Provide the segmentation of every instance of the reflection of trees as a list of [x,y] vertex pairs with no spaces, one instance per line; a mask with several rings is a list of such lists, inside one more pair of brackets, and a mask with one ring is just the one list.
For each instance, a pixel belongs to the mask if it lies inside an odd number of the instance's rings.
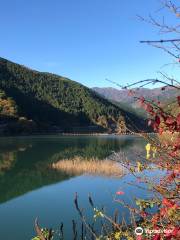
[[141,150],[143,142],[139,139],[141,141],[135,141],[133,137],[131,138],[127,138],[125,137],[124,139],[114,138],[92,138],[88,139],[88,142],[82,142],[82,138],[77,143],[67,147],[53,155],[51,159],[53,163],[54,162],[57,161],[61,159],[74,158],[75,156],[79,156],[84,157],[88,159],[94,157],[99,159],[103,159],[109,156],[113,151],[117,151],[121,150],[129,154],[129,150],[134,148],[135,144],[139,144],[135,148]]
[[120,149],[126,152],[138,142],[132,137],[124,137],[120,138],[116,137],[67,137],[63,138],[49,137],[45,138],[21,138],[17,140],[9,139],[0,141],[0,171],[3,171],[3,175],[0,174],[0,202],[4,202],[33,190],[49,184],[52,184],[73,177],[62,172],[58,172],[48,167],[50,163],[55,162],[61,159],[74,158],[72,157],[78,156],[85,157],[86,159],[94,157],[101,159],[105,158],[110,155],[112,151],[119,151]]
[[20,144],[20,145],[15,143],[14,145],[12,142],[7,143],[5,139],[4,141],[0,142],[0,174],[4,174],[2,173],[5,172],[14,167],[15,164],[17,159],[17,153],[20,152],[24,151],[30,146],[28,146],[24,144]]
[[[7,144],[1,143],[0,158],[0,173],[3,173],[2,175],[0,174],[0,201],[1,203],[24,194],[28,192],[46,185],[52,184],[69,178],[70,176],[61,172],[59,173],[54,170],[49,170],[48,165],[50,159],[53,154],[50,150],[50,154],[45,156],[46,150],[44,155],[38,152],[42,151],[42,147],[35,143],[36,144],[23,143],[23,141],[18,143],[14,141],[14,147],[11,141],[6,143]],[[38,151],[38,146],[40,147]]]
[[137,159],[142,160],[143,157],[145,157],[145,147],[146,143],[144,139],[140,138],[137,138],[134,144],[129,145],[127,149],[126,148],[121,151],[128,160],[132,162],[137,161]]
[[3,174],[4,171],[6,171],[11,168],[16,158],[16,152],[3,152],[5,153],[0,153],[0,174]]
[[1,203],[22,195],[28,192],[44,186],[68,179],[70,176],[61,172],[59,173],[56,171],[47,169],[45,170],[44,168],[42,169],[29,170],[29,169],[25,170],[25,169],[18,172],[16,171],[10,171],[3,175],[3,177],[0,177],[0,190],[1,194],[0,197],[0,201]]

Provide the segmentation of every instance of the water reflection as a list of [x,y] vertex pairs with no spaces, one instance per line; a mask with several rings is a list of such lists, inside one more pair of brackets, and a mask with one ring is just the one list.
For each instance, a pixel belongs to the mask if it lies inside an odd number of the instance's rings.
[[73,175],[61,171],[61,172],[49,168],[49,164],[57,161],[61,159],[73,158],[76,156],[80,156],[86,158],[86,159],[94,157],[101,159],[104,159],[114,151],[118,151],[120,150],[126,153],[132,153],[132,149],[136,148],[140,150],[145,143],[139,138],[130,137],[126,136],[122,137],[109,136],[97,137],[82,136],[76,137],[52,137],[36,137],[4,138],[0,139],[0,193],[1,191],[0,202],[4,202],[38,188],[47,185],[62,181],[73,177]]
[[[130,136],[100,136],[96,137],[84,136],[63,137],[52,136],[42,137],[0,138],[0,222],[0,235],[2,239],[10,240],[15,239],[21,240],[28,239],[30,240],[34,234],[33,223],[35,218],[38,216],[43,227],[44,226],[58,228],[62,220],[66,227],[65,231],[66,239],[72,239],[72,233],[69,228],[69,225],[73,219],[77,220],[77,214],[73,204],[74,193],[78,192],[80,199],[80,205],[87,210],[87,215],[90,215],[89,206],[87,199],[89,192],[94,196],[98,207],[103,204],[109,209],[108,213],[110,216],[119,205],[112,203],[112,195],[118,189],[122,189],[126,192],[123,197],[127,200],[133,198],[133,195],[140,196],[147,196],[147,192],[137,189],[124,182],[132,180],[125,177],[122,179],[116,179],[91,176],[75,176],[71,173],[60,172],[49,168],[49,164],[56,162],[62,159],[72,159],[78,156],[87,160],[92,158],[103,159],[110,155],[113,151],[117,152],[120,151],[125,153],[128,158],[132,161],[136,160],[135,152],[142,152],[145,145],[143,139]],[[127,214],[126,208],[123,213]],[[11,231],[8,230],[11,225]]]

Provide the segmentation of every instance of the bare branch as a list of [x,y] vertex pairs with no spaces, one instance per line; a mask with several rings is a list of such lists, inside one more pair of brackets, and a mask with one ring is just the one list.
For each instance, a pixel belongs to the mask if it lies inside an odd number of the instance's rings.
[[[177,59],[179,59],[180,57],[180,52],[179,52],[177,48],[176,51],[178,51],[178,54],[173,52],[174,51],[169,50],[168,47],[163,45],[163,43],[170,43],[174,45],[175,46],[173,43],[176,42],[180,43],[180,39],[169,39],[171,40],[166,40],[150,41],[140,41],[140,43],[147,43],[147,44],[157,48],[161,49],[173,57]],[[171,47],[170,49],[172,49]],[[157,44],[158,43],[160,44]]]
[[169,39],[167,40],[150,40],[140,41],[140,43],[164,43],[171,42],[169,43],[175,42],[179,42],[180,44],[180,39]]
[[173,84],[174,82],[180,85],[180,82],[173,78],[171,78],[166,74],[165,74],[160,71],[157,73],[160,73],[165,79],[170,81],[173,86]]
[[173,1],[165,1],[161,3],[165,6],[163,7],[165,7],[171,11],[173,13],[174,13],[177,18],[180,18],[180,7],[178,7],[173,3],[171,2]]
[[157,21],[157,20],[150,15],[149,14],[149,19],[147,19],[141,16],[137,15],[138,19],[142,21],[157,27],[159,28],[159,32],[162,33],[172,33],[170,32],[180,33],[179,27],[180,29],[180,24],[179,24],[175,26],[170,26],[166,24],[164,19],[163,17],[162,22]]

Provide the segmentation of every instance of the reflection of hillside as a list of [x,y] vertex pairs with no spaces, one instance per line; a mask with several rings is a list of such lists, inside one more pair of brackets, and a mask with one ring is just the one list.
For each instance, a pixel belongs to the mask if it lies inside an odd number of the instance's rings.
[[81,156],[86,158],[86,159],[94,157],[102,159],[110,155],[112,151],[117,151],[120,149],[127,152],[129,148],[133,147],[134,143],[137,143],[134,138],[122,138],[122,139],[110,137],[106,138],[88,137],[42,137],[38,138],[29,138],[7,139],[0,140],[0,193],[1,191],[0,200],[1,203],[22,195],[28,192],[39,188],[46,185],[55,183],[72,177],[72,175],[50,169],[48,167],[50,163],[55,162],[61,159],[72,158],[75,156]]
[[27,169],[26,171],[25,169],[19,172],[10,171],[2,177],[0,177],[0,190],[1,194],[0,197],[0,201],[1,203],[12,199],[13,198],[20,196],[28,192],[44,186],[68,179],[70,176],[66,174],[61,173],[57,173],[57,171],[55,171],[47,169],[40,170],[40,169],[31,170]]
[[[113,151],[119,151],[120,149],[125,152],[129,152],[129,148],[133,147],[136,141],[132,138],[124,138],[120,142],[118,138],[107,139],[95,138],[97,139],[93,138],[88,140],[88,143],[84,143],[86,142],[80,140],[77,144],[73,144],[63,149],[63,151],[60,151],[53,155],[51,159],[53,163],[54,162],[57,161],[61,159],[72,158],[75,156],[79,156],[87,158],[96,158],[103,159],[110,155]],[[139,148],[143,145],[142,144],[141,142],[139,147],[138,145],[138,149]]]
[[123,149],[122,153],[123,152],[125,157],[130,161],[133,162],[138,160],[138,161],[143,159],[144,158],[146,153],[145,148],[146,143],[144,139],[138,138],[140,139],[137,139],[135,144],[133,144],[128,147],[128,151],[124,151]]
[[0,141],[0,175],[1,175],[5,174],[3,173],[14,167],[15,164],[17,159],[17,153],[19,152],[26,151],[27,148],[31,146],[27,146],[27,144],[13,144],[11,141],[7,143],[5,139],[4,141]]
[[6,171],[11,168],[13,164],[16,157],[15,154],[17,153],[13,152],[3,152],[5,153],[0,153],[0,175],[3,174],[4,171]]

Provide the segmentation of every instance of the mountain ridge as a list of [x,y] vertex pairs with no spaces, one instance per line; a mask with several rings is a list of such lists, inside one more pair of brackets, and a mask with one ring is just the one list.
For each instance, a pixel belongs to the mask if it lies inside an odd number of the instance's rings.
[[[135,91],[137,96],[142,96],[151,99],[155,98],[157,100],[163,100],[169,98],[171,98],[178,95],[178,91],[173,88],[169,87],[166,87],[163,91],[161,87],[157,87],[159,88],[152,88],[154,89],[146,88],[135,88],[131,90]],[[107,99],[117,101],[117,102],[124,101],[124,100],[129,103],[132,102],[134,102],[133,96],[130,96],[129,94],[129,90],[127,89],[119,89],[111,87],[99,88],[101,87],[93,87],[92,89],[96,92],[107,98]]]
[[[134,129],[133,124],[138,124],[141,130],[145,125],[140,118],[118,107],[114,104],[100,96],[92,90],[81,84],[64,77],[54,74],[41,72],[30,69],[22,65],[15,63],[3,58],[0,58],[0,74],[1,104],[1,123],[5,119],[9,118],[9,121],[14,123],[12,119],[16,122],[14,127],[10,124],[12,129],[17,127],[17,121],[19,129],[23,123],[23,127],[27,129],[32,127],[40,129],[52,129],[53,125],[58,131],[69,132],[73,132],[75,128],[94,126],[99,131],[113,131],[123,123],[128,127],[126,128]],[[11,103],[9,107],[2,105],[5,101],[11,101]],[[10,109],[13,109],[11,105],[13,105],[16,110],[14,114],[10,113]],[[2,110],[8,112],[8,114],[2,114]]]
[[170,87],[165,87],[165,89],[160,87],[152,89],[146,88],[136,88],[132,89],[135,93],[135,95],[130,95],[128,89],[120,89],[109,87],[102,88],[96,87],[93,88],[93,90],[106,99],[107,99],[115,104],[121,108],[124,109],[128,110],[134,114],[136,114],[140,117],[144,118],[144,119],[148,118],[148,116],[145,110],[141,108],[137,101],[134,97],[143,97],[148,100],[152,101],[153,100],[160,101],[162,104],[167,105],[173,101],[179,94],[178,90],[174,88]]

